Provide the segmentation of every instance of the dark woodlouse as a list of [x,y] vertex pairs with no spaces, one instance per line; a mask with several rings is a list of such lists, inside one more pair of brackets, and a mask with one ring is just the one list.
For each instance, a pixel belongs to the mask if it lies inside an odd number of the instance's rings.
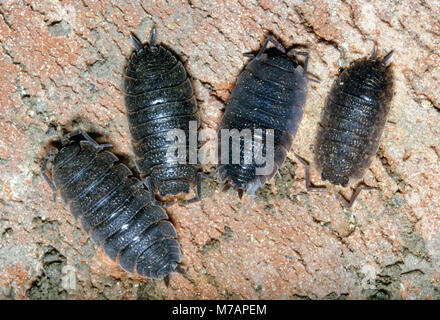
[[[183,202],[187,203],[197,201],[201,199],[201,181],[203,174],[198,172],[199,168],[197,161],[190,162],[189,132],[191,121],[195,125],[194,132],[200,127],[200,118],[192,84],[182,63],[177,56],[164,46],[156,44],[156,30],[153,29],[149,44],[143,45],[135,35],[131,33],[131,40],[135,47],[129,59],[124,76],[124,83],[125,99],[137,168],[146,177],[145,182],[153,196],[156,188],[161,196],[184,194],[190,192],[190,184],[197,184],[197,195],[193,198]],[[177,142],[167,140],[167,133],[176,128],[184,131],[186,139],[185,146],[186,154],[184,163],[180,162],[176,163],[175,159],[170,159],[166,152]],[[153,197],[154,204],[167,205],[168,203],[157,200]]]
[[[253,195],[257,189],[271,179],[282,165],[291,146],[302,118],[306,101],[307,89],[307,82],[314,79],[307,79],[308,53],[292,50],[287,53],[284,47],[273,38],[268,37],[259,52],[246,66],[240,75],[232,92],[218,131],[218,140],[219,160],[227,152],[227,161],[221,161],[217,169],[222,182],[228,181],[228,185],[232,186],[242,196],[243,192]],[[262,136],[259,142],[255,139],[250,143],[246,143],[242,138],[240,144],[240,163],[233,163],[232,144],[228,144],[228,150],[223,150],[222,146],[227,138],[222,139],[221,129],[236,129],[240,131],[248,128],[254,136],[257,129],[261,129]],[[249,150],[253,158],[258,143],[262,146],[263,154],[267,156],[266,139],[266,133],[268,129],[273,129],[274,152],[273,153],[274,159],[265,159],[269,161],[273,160],[273,170],[264,174],[257,174],[255,169],[263,167],[254,160],[245,162],[245,152]],[[306,58],[302,67],[296,59],[291,59],[297,55],[302,55]],[[267,49],[269,42],[273,43],[276,47]]]
[[[164,279],[168,281],[168,275],[175,270],[179,271],[178,266],[181,260],[181,253],[175,228],[168,220],[168,216],[162,208],[151,204],[149,192],[143,187],[142,182],[132,176],[131,170],[121,163],[115,163],[119,160],[112,152],[102,150],[112,145],[99,145],[83,131],[77,131],[64,136],[62,140],[63,146],[60,150],[54,149],[47,156],[42,168],[42,173],[54,192],[55,198],[58,188],[64,202],[69,205],[72,215],[81,222],[83,228],[97,244],[101,246],[109,257],[116,262],[125,270],[152,279]],[[52,159],[52,180],[46,175],[48,161]],[[70,139],[77,135],[82,135],[86,140],[74,141]]]
[[[390,65],[392,57],[392,51],[382,58],[377,58],[377,46],[375,45],[371,57],[367,57],[354,61],[348,68],[344,70],[334,82],[327,98],[318,129],[314,151],[315,162],[321,173],[321,178],[335,185],[347,186],[350,180],[360,180],[371,163],[378,149],[381,136],[383,132],[393,93],[393,74]],[[371,189],[363,184],[359,184],[349,202],[342,198],[346,207],[351,207],[362,189]],[[306,185],[310,190],[310,182],[306,176]]]

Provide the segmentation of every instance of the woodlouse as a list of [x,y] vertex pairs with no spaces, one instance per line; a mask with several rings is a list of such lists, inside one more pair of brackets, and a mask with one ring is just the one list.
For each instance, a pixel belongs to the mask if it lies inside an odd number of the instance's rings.
[[[367,57],[354,61],[348,68],[344,70],[334,82],[327,98],[318,129],[314,151],[315,162],[321,173],[321,178],[333,184],[345,187],[351,179],[355,180],[362,178],[366,170],[370,165],[378,149],[381,136],[383,132],[393,93],[393,73],[389,67],[392,57],[392,51],[382,58],[377,58],[377,46],[375,45],[371,57]],[[360,191],[369,187],[359,184],[349,202],[345,201],[345,206],[351,207]],[[310,182],[308,178],[308,167],[306,167],[306,186],[310,191]],[[307,165],[304,160],[299,158],[301,162]]]
[[[244,192],[253,195],[257,189],[271,179],[282,165],[291,146],[302,118],[306,101],[307,82],[312,79],[307,78],[307,69],[309,58],[308,53],[292,50],[287,53],[284,47],[273,38],[267,37],[262,47],[255,57],[248,63],[240,75],[232,92],[218,131],[218,141],[219,159],[224,157],[218,167],[218,172],[222,182],[226,182],[238,191],[240,198]],[[232,137],[222,138],[222,129],[236,129],[240,132],[244,129],[249,129],[255,137],[249,144],[241,138],[239,163],[233,163],[233,149],[231,143],[226,144],[228,139],[232,143]],[[266,158],[266,162],[273,160],[273,170],[264,174],[257,174],[256,169],[264,166],[255,161],[254,157],[257,147],[262,148],[263,155],[267,156],[266,133],[269,129],[273,129],[273,159]],[[297,55],[305,55],[303,68],[296,59],[290,59]],[[252,159],[246,159],[245,152],[250,152]],[[276,47],[267,49],[269,42],[273,43]],[[254,134],[261,129],[261,133]],[[223,155],[227,151],[227,158]]]
[[[156,188],[161,196],[173,195],[190,192],[190,184],[197,183],[197,195],[184,203],[198,201],[201,197],[201,181],[203,174],[198,171],[199,167],[197,161],[190,161],[189,133],[190,129],[196,131],[200,125],[200,119],[196,99],[191,81],[182,63],[177,56],[164,46],[156,44],[156,30],[153,29],[149,44],[144,44],[132,33],[131,38],[135,48],[130,57],[125,71],[124,80],[125,99],[136,162],[139,171],[146,176],[146,183],[153,197]],[[169,141],[167,135],[168,131],[176,129],[182,130],[185,134],[185,150],[184,163],[180,162],[176,163],[175,158],[171,159],[167,155],[170,147],[175,146],[175,141]],[[158,201],[153,198],[154,203],[164,205],[168,204],[166,202]],[[191,129],[191,123],[196,125]]]
[[[136,272],[142,276],[153,279],[168,278],[168,274],[177,269],[181,259],[180,247],[177,238],[176,230],[168,220],[168,216],[162,208],[151,204],[149,192],[142,186],[142,182],[132,176],[131,170],[122,163],[115,163],[119,160],[112,152],[102,150],[112,145],[99,145],[83,131],[77,131],[66,135],[62,138],[63,147],[59,150],[55,149],[47,155],[42,168],[42,174],[53,190],[55,198],[58,188],[64,202],[69,205],[72,215],[81,222],[83,228],[111,259],[118,262],[119,266],[129,272]],[[52,180],[46,175],[48,161],[52,160]],[[85,139],[78,141],[70,140],[75,135],[82,135]]]

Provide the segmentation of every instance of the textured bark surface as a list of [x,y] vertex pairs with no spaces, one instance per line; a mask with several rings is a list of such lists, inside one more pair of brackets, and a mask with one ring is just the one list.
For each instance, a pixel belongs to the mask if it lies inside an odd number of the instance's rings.
[[[0,270],[0,299],[76,298],[111,299],[180,298],[201,299],[208,298],[355,299],[360,298],[423,299],[440,298],[440,37],[439,2],[435,0],[399,2],[381,0],[365,1],[213,1],[131,1],[123,4],[119,1],[5,1],[0,4]],[[201,111],[202,127],[216,129],[236,78],[247,61],[243,53],[259,49],[269,30],[287,47],[296,44],[307,45],[311,56],[310,72],[321,79],[321,84],[310,84],[305,115],[281,174],[258,193],[253,205],[247,196],[241,202],[233,191],[222,193],[219,185],[208,181],[204,186],[204,201],[184,207],[176,205],[166,209],[178,232],[186,275],[174,274],[168,289],[163,282],[156,284],[121,271],[83,232],[60,200],[53,204],[51,191],[40,174],[41,164],[51,141],[64,130],[80,127],[100,135],[99,141],[114,143],[113,152],[123,156],[132,169],[133,157],[121,88],[123,67],[132,48],[129,38],[131,30],[146,42],[153,25],[157,27],[158,39],[183,57],[187,69],[192,76]],[[371,53],[374,39],[381,53],[394,49],[395,94],[379,151],[365,177],[365,182],[376,189],[362,193],[351,210],[344,210],[335,195],[307,194],[304,185],[304,168],[295,161],[293,151],[312,160],[312,146],[324,100],[340,69],[353,60]],[[73,271],[76,287],[67,285],[65,279]],[[312,180],[320,185],[319,173],[312,169]],[[351,189],[345,188],[342,192],[350,197]],[[213,172],[213,167],[205,166],[205,172]]]

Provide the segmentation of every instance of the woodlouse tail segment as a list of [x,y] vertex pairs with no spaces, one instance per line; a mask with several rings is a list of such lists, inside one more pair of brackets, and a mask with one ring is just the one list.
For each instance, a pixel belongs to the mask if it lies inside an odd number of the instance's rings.
[[286,51],[283,45],[276,40],[270,36],[268,36],[265,40],[265,41],[262,47],[258,53],[255,57],[255,59],[260,60],[263,58],[263,55],[270,41],[279,51],[283,52],[281,53],[286,53]]
[[[185,277],[187,277],[186,271],[178,264],[176,264],[176,266],[172,268],[173,270],[174,271],[181,274]],[[170,274],[167,274],[163,279],[165,283],[166,286],[169,287],[170,281]]]
[[175,269],[175,271],[183,275],[186,275],[186,273],[184,269],[179,265],[177,265]]
[[156,44],[157,36],[156,27],[153,27],[151,34],[149,46],[151,50],[152,49],[156,48]]
[[132,32],[130,34],[130,39],[134,46],[137,52],[139,52],[143,50],[143,45],[139,38]]
[[197,174],[197,183],[196,181],[197,187],[196,193],[197,191],[197,193],[195,197],[191,199],[183,201],[181,205],[185,205],[200,201],[202,198],[202,180],[203,178],[211,180],[214,180],[214,178],[210,176],[200,172],[198,173]]
[[48,176],[47,173],[46,174],[48,164],[58,152],[58,150],[56,149],[50,149],[44,160],[41,170],[42,175],[45,180],[48,184],[52,191],[53,192],[54,202],[56,202],[57,193],[57,189],[52,181]]
[[394,51],[392,49],[382,60],[382,64],[386,67],[387,67],[391,64]]
[[375,61],[377,59],[378,47],[376,43],[375,42],[371,56],[371,59]]
[[146,186],[149,192],[152,205],[162,207],[168,207],[175,203],[173,202],[169,202],[157,200],[155,197],[154,189],[151,178],[152,177],[146,177],[140,181],[139,181],[137,185],[142,185],[142,184]]
[[305,184],[307,192],[325,193],[329,192],[325,186],[313,186],[310,180],[310,166],[308,162],[308,161],[296,154],[295,153],[296,158],[304,165],[305,169]]
[[[174,201],[169,202],[157,200],[154,193],[154,188],[152,184],[151,177],[146,177],[137,184],[144,184],[147,188],[149,191],[152,204],[156,206],[164,207],[168,207],[174,204],[176,202]],[[196,185],[196,196],[191,199],[185,200],[180,202],[181,205],[187,205],[196,202],[200,201],[202,197],[202,179],[204,178],[212,180],[214,180],[214,178],[203,173],[199,172],[197,175]]]
[[375,188],[368,186],[363,183],[360,183],[356,188],[352,195],[350,200],[345,199],[343,195],[340,192],[336,194],[346,209],[347,208],[351,208],[355,201],[359,195],[361,191],[366,190],[371,190]]
[[[393,51],[392,49],[390,52],[381,59],[381,64],[386,67],[388,67],[392,61]],[[377,60],[378,52],[378,47],[376,43],[375,42],[371,56],[371,60],[375,61]]]
[[166,286],[168,288],[170,284],[170,279],[169,275],[166,275],[163,279]]
[[227,192],[232,186],[229,182],[225,184],[222,190],[222,192]]

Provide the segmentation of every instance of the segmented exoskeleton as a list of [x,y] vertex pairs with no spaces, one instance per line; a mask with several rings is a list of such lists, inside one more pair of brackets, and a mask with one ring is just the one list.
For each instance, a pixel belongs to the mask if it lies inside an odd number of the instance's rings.
[[[103,248],[106,254],[128,272],[135,272],[142,276],[154,279],[168,278],[168,274],[176,269],[181,260],[181,254],[175,228],[168,220],[168,216],[162,208],[151,204],[150,195],[139,180],[132,176],[131,170],[121,163],[117,163],[118,159],[112,152],[102,150],[112,145],[100,145],[81,130],[67,135],[62,139],[63,147],[59,150],[54,149],[46,158],[42,170],[43,176],[52,188],[55,198],[58,188],[64,202],[68,205],[73,216],[79,219],[83,228],[99,246]],[[70,139],[80,133],[86,140],[74,141]],[[48,163],[52,163],[51,173],[52,181],[46,174]]]
[[[308,53],[292,50],[287,53],[283,46],[272,38],[268,37],[260,51],[246,66],[240,75],[232,92],[218,131],[218,146],[220,163],[218,167],[219,176],[223,183],[227,181],[238,192],[240,197],[244,192],[253,195],[257,189],[271,179],[283,164],[287,153],[290,149],[302,118],[306,101],[307,89],[307,70],[309,57]],[[231,133],[235,129],[242,133],[239,149],[239,162],[233,159],[236,151],[233,146],[234,138],[221,135],[225,129]],[[253,137],[252,141],[245,141],[243,131],[249,129]],[[273,129],[273,155],[269,154],[270,135],[268,135]],[[298,55],[305,55],[305,61],[302,67],[294,57]],[[256,158],[257,151],[266,159],[265,164]],[[269,42],[273,43],[277,47],[266,49]],[[264,168],[263,173],[259,174],[257,170]]]
[[[136,162],[139,171],[146,176],[146,183],[153,197],[156,188],[161,196],[174,195],[181,193],[189,193],[191,183],[197,183],[197,196],[192,199],[186,201],[186,203],[201,200],[201,179],[203,174],[198,171],[197,155],[190,160],[189,131],[193,130],[195,135],[200,125],[200,119],[193,87],[183,64],[172,52],[162,45],[156,44],[156,32],[153,28],[150,43],[143,45],[135,35],[130,35],[135,48],[129,59],[125,72],[124,81],[125,99]],[[169,139],[168,132],[176,129],[183,133],[185,140],[184,145],[185,155],[180,155],[177,163],[175,153],[170,154],[170,150],[174,150],[178,141]],[[167,203],[157,201],[153,199],[154,203],[165,205]]]
[[[358,180],[362,178],[366,170],[370,165],[378,149],[381,136],[383,132],[390,106],[390,102],[393,95],[393,74],[390,66],[392,55],[392,51],[382,58],[377,58],[377,46],[375,45],[371,56],[354,61],[348,68],[344,70],[334,82],[327,98],[318,129],[314,151],[315,161],[323,180],[327,180],[333,184],[345,187],[351,179]],[[360,191],[369,187],[360,184],[356,189],[350,201],[345,203],[346,207],[351,207]],[[309,185],[310,181],[305,182]]]

